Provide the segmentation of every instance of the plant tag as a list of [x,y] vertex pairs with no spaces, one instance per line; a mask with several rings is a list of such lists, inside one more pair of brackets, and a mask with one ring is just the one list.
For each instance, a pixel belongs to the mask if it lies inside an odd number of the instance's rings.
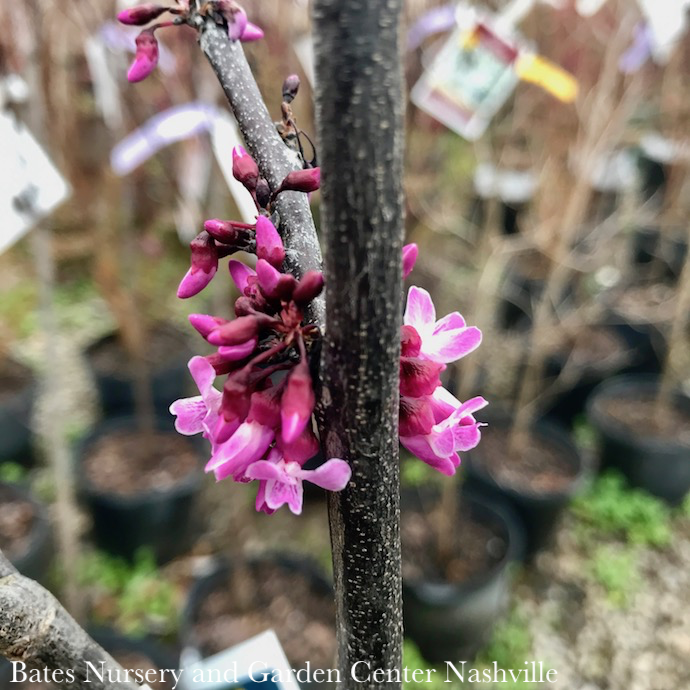
[[49,157],[29,131],[10,114],[0,112],[0,139],[3,149],[2,156],[3,160],[0,166],[0,252],[4,251],[18,240],[39,221],[69,197],[71,191],[67,182],[53,164]]
[[183,653],[183,671],[179,686],[180,690],[230,690],[234,688],[242,688],[246,690],[299,690],[298,684],[280,643],[273,630],[269,630],[238,645],[213,656],[189,665],[184,663],[185,650]]
[[518,54],[518,46],[501,38],[484,22],[475,20],[468,26],[459,26],[451,35],[413,89],[410,97],[417,106],[468,140],[476,140],[484,133],[493,116],[511,95],[519,79],[513,66]]

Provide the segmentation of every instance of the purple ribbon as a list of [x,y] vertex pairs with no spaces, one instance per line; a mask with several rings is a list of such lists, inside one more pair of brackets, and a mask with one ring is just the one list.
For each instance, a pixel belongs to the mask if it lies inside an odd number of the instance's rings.
[[651,30],[648,24],[644,23],[638,23],[634,29],[634,36],[632,44],[621,57],[619,61],[619,68],[622,73],[629,74],[638,71],[652,55],[652,42],[653,38]]
[[408,31],[407,40],[407,50],[412,51],[419,47],[427,37],[436,33],[448,31],[453,27],[456,21],[456,6],[454,2],[449,4],[429,10],[418,19]]
[[216,111],[214,106],[200,102],[193,102],[170,108],[153,116],[142,126],[124,138],[112,149],[110,158],[111,166],[116,174],[122,176],[127,175],[161,149],[168,145],[208,131],[212,128]]

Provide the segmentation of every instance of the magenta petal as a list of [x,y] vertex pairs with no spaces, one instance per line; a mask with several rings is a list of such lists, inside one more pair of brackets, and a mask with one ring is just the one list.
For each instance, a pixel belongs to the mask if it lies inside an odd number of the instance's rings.
[[284,478],[285,474],[277,464],[264,460],[260,460],[253,463],[246,469],[246,476],[251,479],[262,480],[280,480]]
[[137,56],[131,65],[127,73],[127,80],[131,83],[136,83],[142,81],[152,73],[157,64],[157,60],[152,60],[146,56]]
[[432,361],[445,364],[455,361],[465,356],[474,350],[480,345],[482,338],[481,331],[475,327],[469,327],[452,331],[443,331],[423,339],[421,354]]
[[211,389],[216,376],[215,370],[208,360],[204,357],[200,356],[196,356],[191,358],[188,364],[188,368],[203,398],[206,399]]
[[467,425],[459,424],[453,428],[453,433],[455,450],[461,452],[466,452],[476,447],[479,443],[481,439],[480,425],[476,423],[472,423]]
[[229,261],[229,270],[232,278],[240,293],[244,294],[245,290],[248,285],[248,278],[257,274],[250,268],[241,262],[233,259]]
[[276,228],[270,220],[264,216],[259,216],[256,221],[256,254],[259,259],[264,259],[276,268],[280,267],[285,258],[285,249],[281,238]]
[[286,444],[290,444],[297,440],[306,428],[307,424],[310,420],[310,417],[305,417],[296,412],[288,414],[281,412],[281,435],[282,439]]
[[292,513],[296,515],[300,515],[302,511],[303,489],[301,481],[297,480],[293,483],[285,483],[275,480],[269,480],[266,484],[266,503],[269,508],[275,510],[279,508],[283,505],[287,504]]
[[416,244],[413,243],[403,246],[402,252],[403,272],[403,277],[407,278],[412,271],[416,262],[418,254],[418,248]]
[[331,459],[314,470],[301,470],[299,476],[304,480],[306,480],[324,489],[331,491],[339,491],[345,488],[351,477],[352,471],[349,465],[346,461],[339,459]]
[[399,439],[402,445],[415,456],[443,474],[450,476],[454,475],[457,467],[460,463],[458,456],[454,453],[447,456],[439,456],[432,450],[426,439],[428,437],[414,436]]
[[228,21],[228,37],[234,41],[240,39],[246,29],[248,21],[247,19],[247,15],[244,9],[237,7],[237,9],[233,12],[231,17],[226,17]]
[[413,326],[422,337],[423,342],[426,335],[432,330],[436,317],[435,308],[432,299],[427,291],[416,286],[411,286],[408,292],[407,302],[403,320],[404,324]]
[[264,37],[264,31],[260,27],[255,24],[251,22],[247,22],[246,26],[243,32],[240,40],[243,42],[251,42],[263,39]]
[[253,338],[239,345],[227,346],[222,346],[218,347],[218,353],[220,357],[227,361],[235,361],[240,360],[250,355],[256,347],[257,343],[257,338]]
[[445,331],[461,329],[466,327],[466,323],[465,320],[459,312],[452,312],[436,322],[433,332],[435,334]]
[[467,415],[471,415],[487,406],[489,404],[487,400],[480,396],[476,396],[461,404],[454,414],[454,417],[462,417]]
[[273,440],[274,434],[273,430],[254,422],[243,422],[229,439],[219,447],[206,465],[205,472],[214,471],[219,481],[233,475],[242,475],[247,467],[262,457]]
[[273,267],[267,260],[260,258],[257,262],[256,272],[260,285],[266,294],[272,294],[276,291],[282,274]]
[[190,314],[188,317],[190,324],[205,338],[210,332],[214,330],[223,323],[226,323],[226,320],[214,316],[201,314]]
[[461,405],[460,401],[447,390],[441,386],[438,386],[431,396],[430,401],[434,415],[436,425],[437,424],[449,418]]
[[202,291],[211,281],[217,270],[215,269],[208,273],[198,269],[190,268],[180,283],[177,292],[178,298],[184,299],[192,297]]
[[175,428],[181,435],[193,435],[204,431],[203,422],[207,414],[207,407],[201,395],[195,397],[177,400],[170,405],[169,410],[172,414],[176,416]]

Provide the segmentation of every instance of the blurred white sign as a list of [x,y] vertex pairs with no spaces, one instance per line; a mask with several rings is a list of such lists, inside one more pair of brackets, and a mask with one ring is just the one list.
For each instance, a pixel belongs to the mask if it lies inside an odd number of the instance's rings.
[[0,112],[0,142],[2,142],[2,161],[0,165],[0,252],[4,251],[18,240],[42,218],[46,216],[69,196],[71,191],[69,185],[53,164],[45,152],[27,129],[10,114]]

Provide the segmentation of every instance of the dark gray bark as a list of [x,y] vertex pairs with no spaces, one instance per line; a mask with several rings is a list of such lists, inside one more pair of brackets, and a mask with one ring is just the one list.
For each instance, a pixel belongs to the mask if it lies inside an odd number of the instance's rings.
[[353,480],[343,492],[330,495],[329,503],[336,597],[340,666],[344,688],[396,688],[396,683],[372,680],[358,683],[349,673],[355,662],[367,662],[372,670],[400,668],[402,643],[399,513],[398,410],[399,336],[401,321],[401,255],[403,228],[402,179],[403,120],[401,64],[398,43],[400,1],[314,0],[314,30],[316,55],[318,140],[322,174],[322,218],[327,281],[326,329],[322,361],[322,410],[327,457],[347,458],[353,469]]
[[[36,582],[19,574],[0,551],[0,653],[11,660],[25,662],[30,667],[55,670],[73,670],[75,677],[73,682],[67,682],[66,678],[60,686],[68,690],[81,690],[86,687],[96,690],[135,690],[140,687],[134,682],[108,682],[107,672],[123,674],[123,669],[98,645],[94,642],[53,596]],[[97,669],[105,671],[104,683],[91,671],[86,684],[88,670],[87,661]]]

